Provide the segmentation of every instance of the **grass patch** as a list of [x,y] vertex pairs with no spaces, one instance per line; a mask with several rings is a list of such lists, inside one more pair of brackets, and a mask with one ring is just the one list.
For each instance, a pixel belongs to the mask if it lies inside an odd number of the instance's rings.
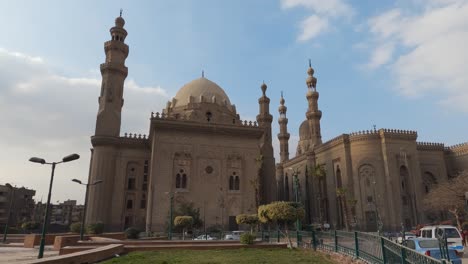
[[318,263],[322,263],[326,264],[334,262],[327,258],[322,254],[309,250],[273,249],[256,249],[242,248],[244,249],[204,250],[172,250],[145,252],[133,252],[127,255],[109,260],[103,263],[109,264],[112,263],[120,263],[131,264],[129,263],[142,264],[148,263],[161,264],[197,263],[204,264],[237,264],[241,263],[268,264],[295,263],[293,264]]

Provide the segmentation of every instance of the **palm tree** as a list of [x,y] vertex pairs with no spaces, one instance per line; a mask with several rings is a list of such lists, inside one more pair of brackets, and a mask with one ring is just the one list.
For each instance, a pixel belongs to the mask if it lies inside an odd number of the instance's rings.
[[348,211],[346,199],[346,192],[347,192],[346,188],[340,187],[336,189],[336,193],[338,200],[340,208],[340,210],[342,214],[344,219],[345,225],[346,230],[349,230],[348,217]]

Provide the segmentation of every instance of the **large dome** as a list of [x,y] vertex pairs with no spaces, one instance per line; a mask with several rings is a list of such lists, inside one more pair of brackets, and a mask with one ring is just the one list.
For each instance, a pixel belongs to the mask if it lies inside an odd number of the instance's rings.
[[174,98],[176,103],[171,106],[174,107],[178,107],[187,105],[190,101],[190,97],[192,97],[193,102],[200,103],[203,96],[203,102],[209,102],[214,103],[225,106],[232,111],[232,107],[229,98],[221,87],[215,83],[203,77],[190,82],[186,84],[179,90]]

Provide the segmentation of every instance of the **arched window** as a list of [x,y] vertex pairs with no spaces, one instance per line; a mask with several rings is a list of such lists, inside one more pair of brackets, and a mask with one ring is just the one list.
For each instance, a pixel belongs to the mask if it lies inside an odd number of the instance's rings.
[[341,172],[339,165],[338,164],[336,171],[337,187],[337,188],[341,188],[342,187],[342,183]]
[[239,176],[236,176],[234,182],[234,190],[240,190],[240,181]]
[[182,176],[182,182],[181,186],[182,184],[181,188],[186,189],[187,187],[187,176],[188,175],[184,174]]
[[289,199],[289,183],[288,176],[286,173],[285,180],[285,200],[288,201]]
[[437,184],[437,181],[434,175],[430,172],[426,171],[423,176],[423,182],[426,195],[428,193],[429,193],[433,186],[433,185]]
[[229,178],[229,190],[234,190],[234,178],[235,177],[231,176]]
[[176,176],[176,188],[181,188],[181,175],[178,173]]
[[404,192],[406,190],[404,189],[408,187],[408,179],[409,175],[408,170],[406,166],[402,166],[400,167],[400,171],[401,187]]

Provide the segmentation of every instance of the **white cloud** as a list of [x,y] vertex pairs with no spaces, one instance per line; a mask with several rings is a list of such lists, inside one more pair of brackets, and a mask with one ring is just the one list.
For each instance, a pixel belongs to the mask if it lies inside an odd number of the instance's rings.
[[304,8],[312,13],[307,18],[300,22],[300,26],[301,32],[297,39],[302,42],[312,39],[325,32],[329,29],[329,21],[338,18],[351,18],[354,14],[354,9],[343,0],[329,0],[325,1],[319,0],[281,0],[281,6],[283,9],[298,8]]
[[301,41],[306,41],[315,37],[319,34],[327,30],[328,26],[328,20],[323,18],[321,18],[316,15],[313,15],[302,21],[301,25],[302,33],[298,36],[298,40]]
[[421,2],[421,10],[408,13],[407,9],[405,14],[398,8],[387,11],[368,20],[369,29],[372,34],[372,39],[368,41],[374,46],[368,64],[369,68],[374,69],[389,63],[390,71],[396,78],[396,88],[403,96],[418,97],[429,95],[437,95],[440,105],[450,105],[452,109],[468,112],[467,103],[459,98],[468,98],[468,66],[466,62],[468,58],[468,13],[468,1],[447,1],[438,0],[434,1]]
[[391,60],[394,49],[394,44],[392,43],[387,43],[380,46],[375,49],[374,50],[371,56],[371,58],[367,66],[368,68],[373,69],[374,69],[382,65],[386,64]]
[[287,8],[304,7],[318,14],[336,17],[339,16],[350,16],[354,14],[354,10],[347,4],[342,0],[329,0],[325,1],[321,0],[281,0],[281,6],[286,9]]
[[[7,182],[36,189],[38,192],[35,198],[39,199],[47,193],[50,169],[27,161],[32,156],[39,156],[51,161],[60,159],[64,156],[75,152],[81,155],[81,159],[57,167],[57,175],[54,181],[54,196],[53,201],[71,198],[80,200],[84,195],[83,190],[71,187],[70,179],[77,178],[86,181],[88,172],[89,161],[90,137],[93,134],[98,106],[97,99],[100,93],[101,79],[89,77],[69,77],[58,74],[52,70],[42,58],[0,49],[0,113],[0,130],[3,134],[0,138],[0,166],[2,173],[0,184]],[[126,81],[124,95],[125,103],[122,111],[122,132],[127,132],[147,134],[149,127],[149,117],[151,111],[160,111],[163,107],[168,98],[166,92],[159,87],[142,87],[130,78]]]

